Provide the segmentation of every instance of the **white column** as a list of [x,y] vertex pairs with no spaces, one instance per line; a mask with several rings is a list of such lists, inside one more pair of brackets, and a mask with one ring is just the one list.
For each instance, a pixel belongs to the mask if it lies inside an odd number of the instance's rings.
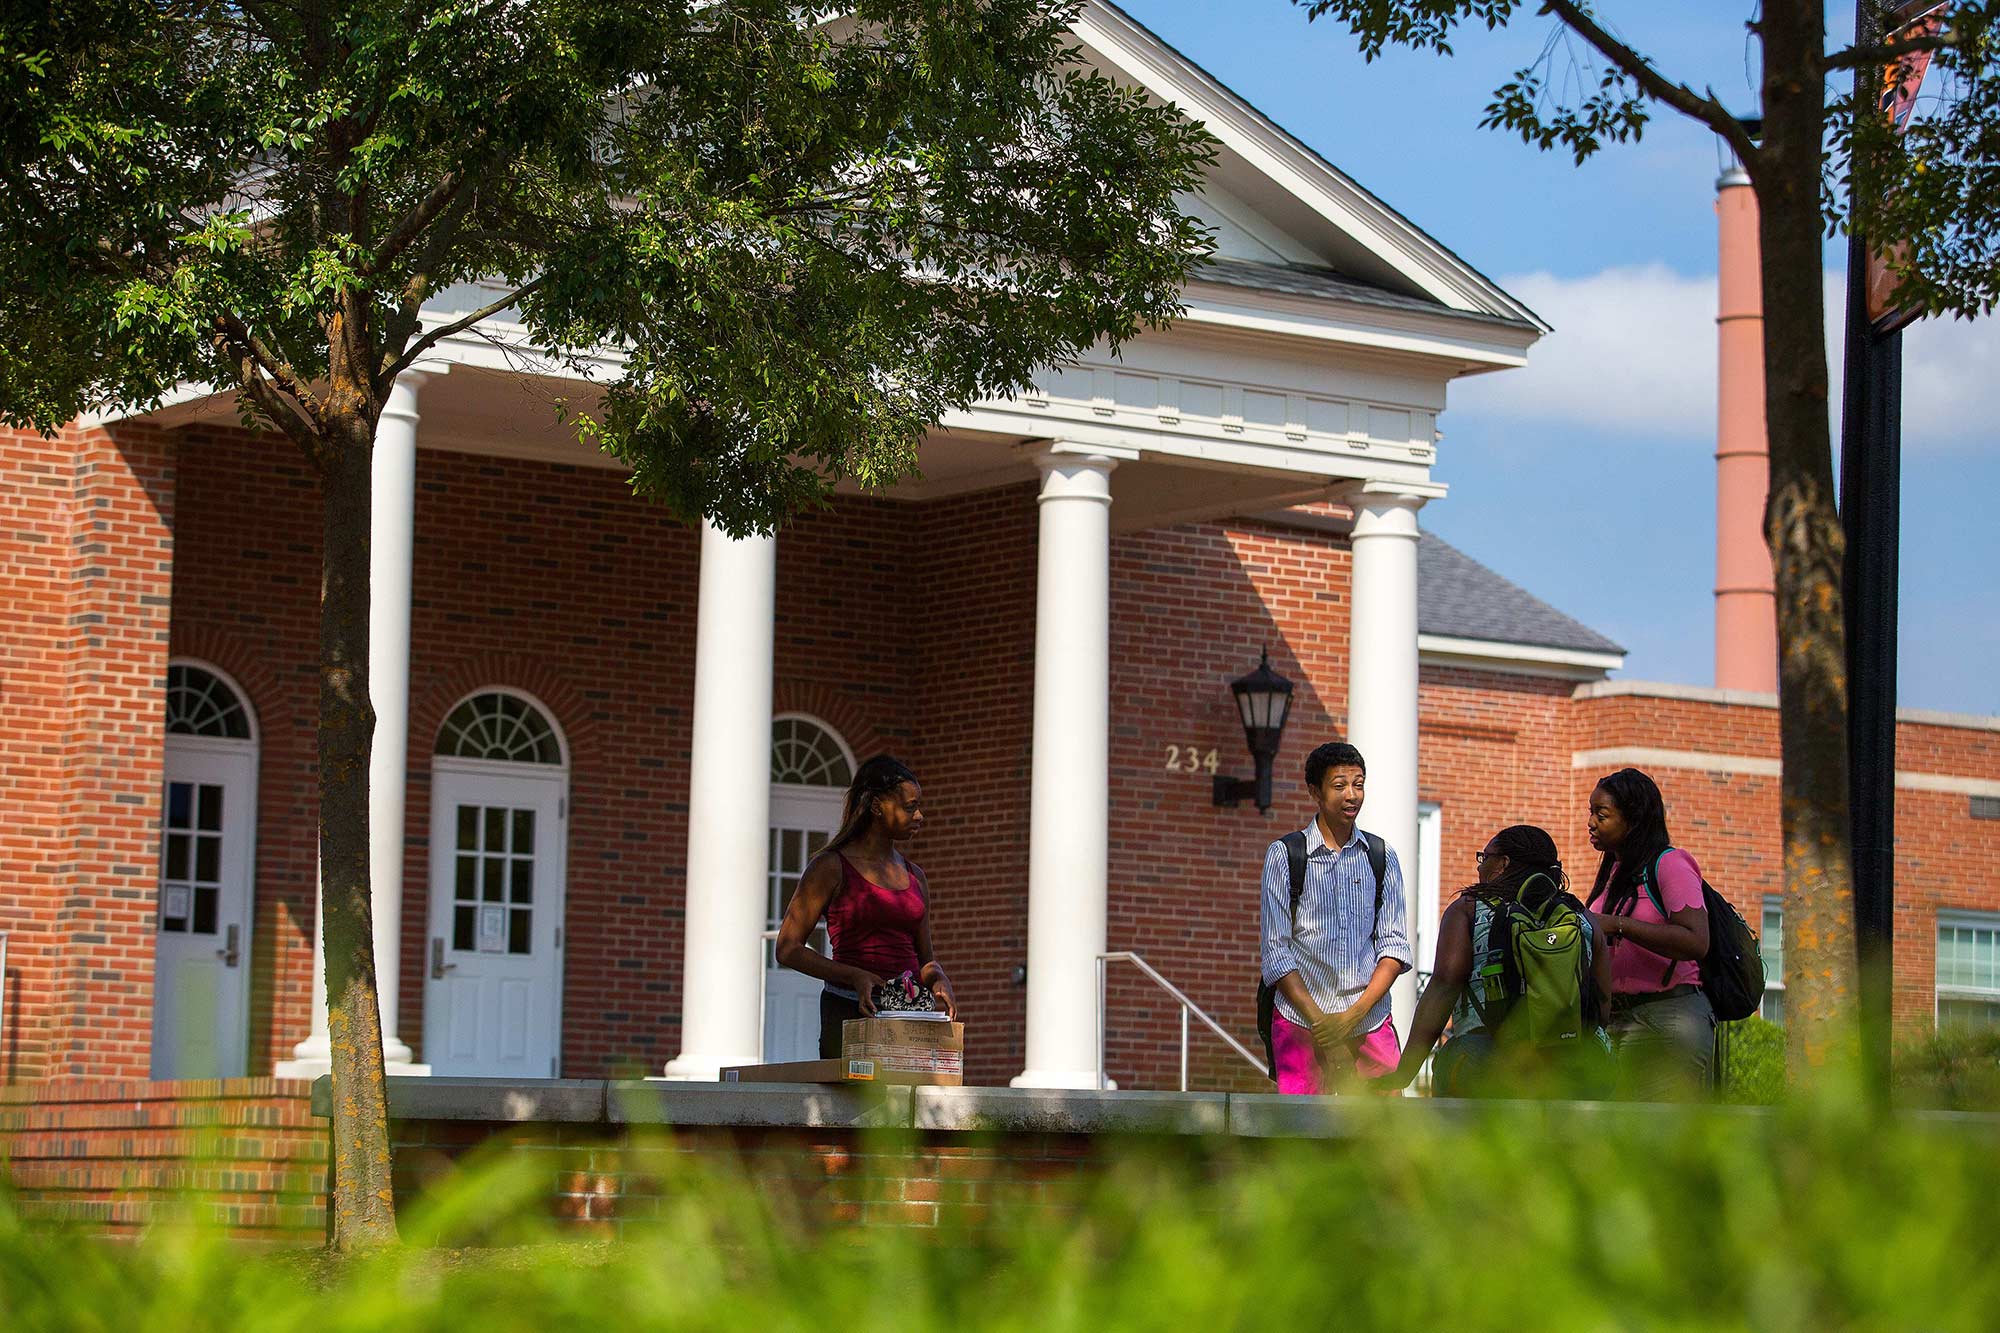
[[[1418,511],[1428,497],[1395,489],[1375,490],[1372,482],[1348,498],[1354,509],[1347,739],[1359,749],[1367,763],[1367,798],[1359,825],[1385,838],[1397,853],[1404,871],[1406,917],[1413,931],[1417,919],[1415,859],[1419,848],[1418,721]],[[1417,995],[1413,970],[1398,980],[1392,991],[1392,1008],[1399,1035],[1407,1037]]]
[[1029,854],[1028,979],[1025,1070],[1011,1082],[1020,1087],[1095,1088],[1098,1042],[1097,956],[1105,950],[1107,926],[1109,691],[1109,476],[1116,462],[1101,455],[1051,451],[1036,458],[1041,470]]
[[664,1072],[673,1079],[714,1080],[725,1067],[761,1061],[762,933],[766,918],[776,556],[774,537],[730,538],[714,525],[703,523],[700,564],[687,850],[681,1049]]
[[[372,929],[385,1068],[389,1074],[428,1074],[429,1066],[415,1064],[412,1049],[398,1036],[404,859],[406,846],[406,803],[418,393],[430,375],[408,370],[397,378],[378,422],[372,460],[370,545],[369,692],[376,719],[369,768],[370,874]],[[277,1066],[278,1076],[310,1076],[330,1068],[324,968],[323,905],[316,902],[314,935],[313,1016],[311,1034],[294,1049],[294,1059]]]

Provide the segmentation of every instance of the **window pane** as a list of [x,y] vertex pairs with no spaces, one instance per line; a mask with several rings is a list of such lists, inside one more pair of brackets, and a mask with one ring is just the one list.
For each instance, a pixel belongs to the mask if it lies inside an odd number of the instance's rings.
[[1956,1027],[1961,1028],[1986,1029],[2000,1027],[2000,1002],[1960,997],[1941,997],[1938,1002],[1938,1022],[1940,1029]]
[[512,840],[509,850],[516,853],[532,853],[534,849],[534,829],[535,811],[531,810],[516,810],[512,812]]
[[463,951],[474,950],[476,937],[476,907],[460,904],[454,908],[453,921],[453,949]]
[[1768,898],[1763,905],[1759,945],[1759,951],[1764,967],[1767,981],[1777,981],[1783,977],[1783,952],[1782,907]]
[[164,878],[175,881],[185,881],[189,874],[189,835],[184,833],[168,833],[165,842],[165,857]]
[[456,858],[454,899],[462,901],[476,900],[477,895],[477,872],[478,858],[474,856],[461,855]]
[[510,912],[508,952],[512,954],[527,954],[531,952],[530,943],[531,911],[523,909],[516,909]]
[[194,891],[194,904],[193,929],[195,933],[214,935],[217,929],[217,911],[219,891],[211,887],[197,887]]
[[197,883],[214,884],[219,881],[219,865],[221,842],[220,837],[200,837],[196,840],[195,857],[195,879]]
[[517,904],[530,904],[533,900],[533,862],[531,858],[517,857],[511,861],[511,877],[510,881],[511,901]]
[[506,862],[503,858],[490,857],[483,860],[483,899],[488,902],[498,903],[504,901],[504,888],[503,879]]
[[1762,1017],[1771,1022],[1782,1026],[1784,1022],[1785,993],[1782,989],[1772,988],[1765,991],[1760,1011]]
[[167,825],[173,828],[187,828],[192,824],[193,785],[183,782],[168,783],[167,796]]
[[2000,990],[2000,929],[1952,923],[1938,926],[1937,961],[1937,984],[1941,986]]
[[505,847],[507,811],[499,808],[490,808],[485,811],[485,821],[483,851],[503,851]]
[[461,850],[476,850],[478,843],[478,807],[470,805],[460,805],[457,812],[458,818],[457,847]]
[[223,790],[220,786],[204,784],[199,787],[198,814],[198,827],[206,831],[219,832],[222,827]]

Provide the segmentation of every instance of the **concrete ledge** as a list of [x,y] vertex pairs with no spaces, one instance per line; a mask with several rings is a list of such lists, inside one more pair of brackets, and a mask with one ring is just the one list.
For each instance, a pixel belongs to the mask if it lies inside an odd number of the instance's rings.
[[1241,1137],[1260,1138],[1344,1138],[1352,1131],[1346,1113],[1349,1109],[1339,1098],[1294,1096],[1274,1093],[1231,1094],[1228,1099],[1228,1133]]
[[920,1087],[915,1092],[915,1129],[948,1131],[979,1130],[1068,1134],[1127,1133],[1220,1134],[1228,1132],[1228,1096],[1224,1094],[1133,1091],[1120,1092],[988,1087]]
[[[497,1078],[391,1077],[385,1079],[391,1120],[458,1120],[515,1123],[596,1123],[605,1120],[605,1083],[600,1080],[518,1080]],[[312,1112],[321,1118],[331,1115],[331,1078],[324,1074],[312,1082]]]
[[754,1084],[649,1080],[606,1084],[606,1118],[613,1124],[829,1128],[907,1128],[911,1122],[911,1087],[890,1085]]

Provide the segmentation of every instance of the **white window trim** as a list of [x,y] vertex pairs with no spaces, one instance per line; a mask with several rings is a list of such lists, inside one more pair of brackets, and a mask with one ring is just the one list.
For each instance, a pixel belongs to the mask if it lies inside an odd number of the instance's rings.
[[[1764,913],[1772,911],[1778,912],[1780,933],[1779,948],[1782,956],[1783,903],[1781,895],[1767,894],[1760,899],[1758,927],[1761,945],[1763,938]],[[1775,973],[1767,968],[1764,985],[1764,998],[1776,992],[1781,998],[1786,990],[1782,966]],[[1767,1017],[1764,1012],[1764,999],[1760,999],[1757,1015],[1761,1017]]]
[[2000,1009],[2000,986],[1990,988],[1947,985],[1939,980],[1939,967],[1936,935],[1943,930],[1955,928],[1990,932],[2000,937],[2000,914],[1960,910],[1941,910],[1936,913],[1933,931],[1933,1027],[1937,1027],[1940,1021],[1941,1002],[1948,999],[1983,1004]]
[[[456,768],[462,771],[516,774],[526,769],[567,775],[570,767],[571,753],[567,736],[555,712],[533,693],[516,687],[493,684],[466,691],[443,710],[431,742],[431,765]],[[522,761],[478,759],[441,753],[437,747],[443,739],[443,726],[464,703],[489,694],[513,696],[537,710],[557,743],[559,762],[553,765]]]
[[[833,740],[847,763],[850,775],[858,771],[859,763],[852,748],[841,731],[823,718],[805,711],[791,710],[775,713],[772,718],[772,725],[785,721],[801,721],[818,728]],[[845,788],[774,782],[770,783],[774,792],[801,792],[844,791]]]

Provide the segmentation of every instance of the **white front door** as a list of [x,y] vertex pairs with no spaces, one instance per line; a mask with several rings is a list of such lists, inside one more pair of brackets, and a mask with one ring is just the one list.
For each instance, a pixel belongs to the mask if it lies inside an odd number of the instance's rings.
[[560,1073],[565,784],[561,772],[520,771],[524,765],[434,760],[423,1056],[436,1075],[547,1078]]
[[167,742],[164,770],[161,853],[156,911],[156,944],[151,1071],[155,1079],[241,1078],[246,1065],[252,848],[255,820],[255,749],[233,743],[176,738]]
[[[767,929],[775,931],[810,859],[822,849],[839,826],[843,797],[841,790],[774,787],[772,791],[767,916]],[[814,1059],[818,1058],[819,1000],[824,982],[775,964],[775,941],[765,940],[766,969],[763,1053],[765,1063]],[[808,943],[823,954],[827,948],[824,924],[816,927]]]

